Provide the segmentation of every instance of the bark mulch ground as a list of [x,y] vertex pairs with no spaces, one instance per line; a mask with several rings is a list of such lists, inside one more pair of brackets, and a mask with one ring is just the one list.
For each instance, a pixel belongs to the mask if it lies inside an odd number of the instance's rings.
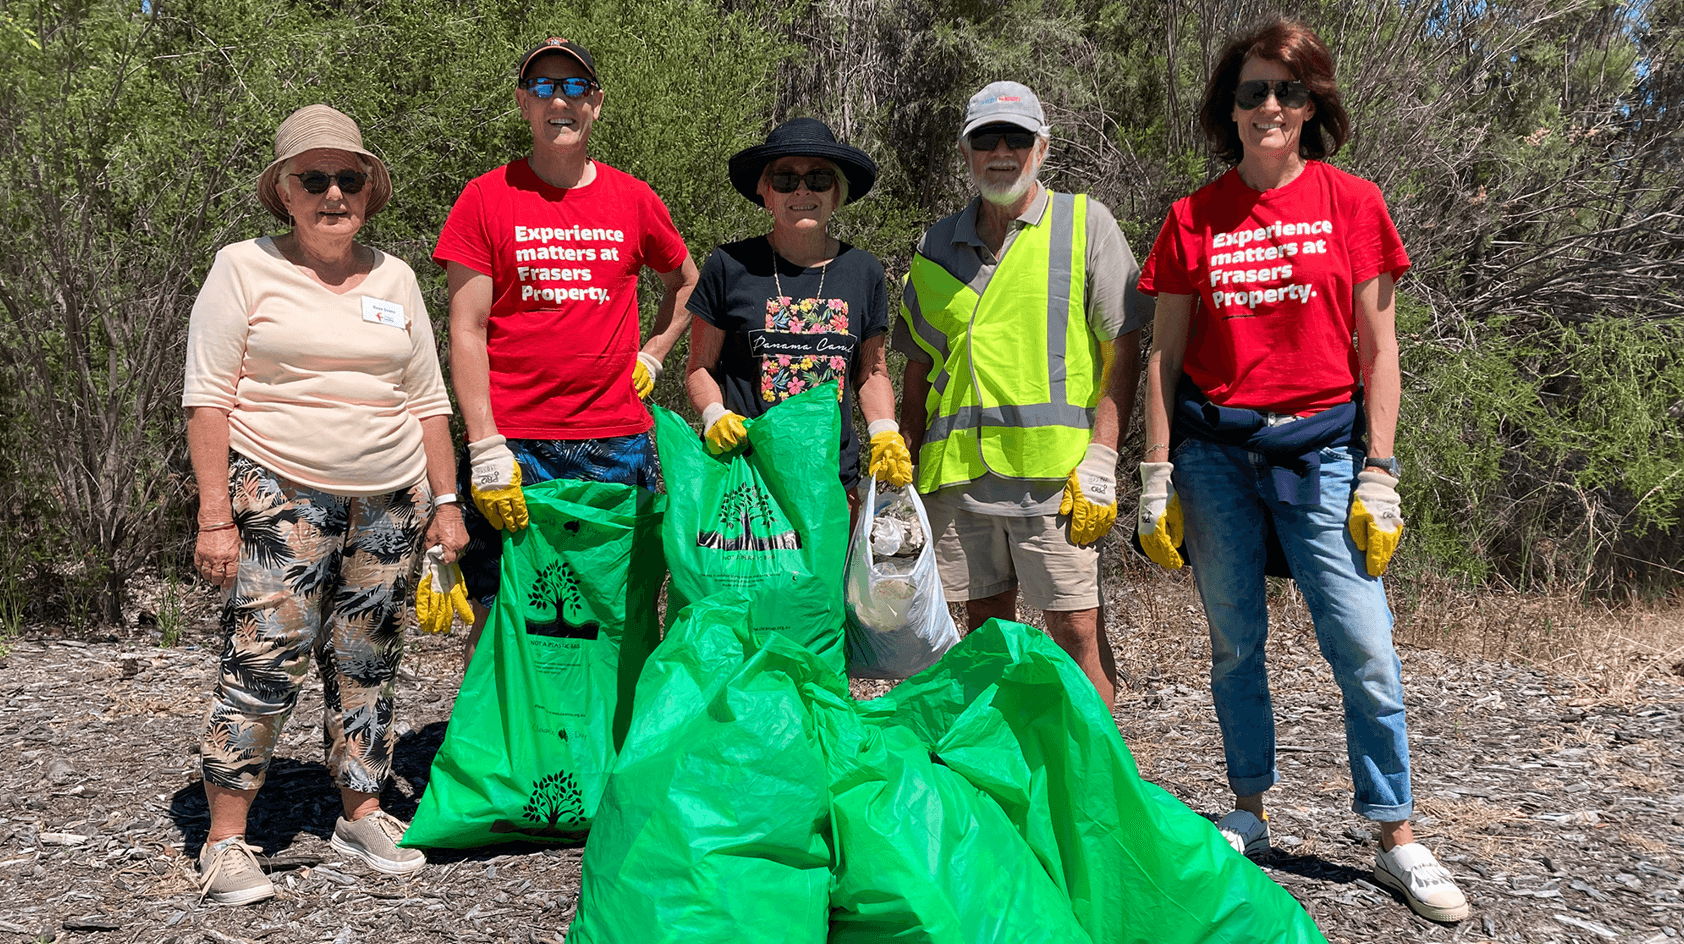
[[[42,635],[20,639],[0,670],[0,944],[15,941],[160,942],[558,942],[564,940],[579,888],[581,850],[518,846],[438,855],[419,875],[394,879],[341,860],[327,844],[338,811],[336,796],[320,760],[320,684],[311,677],[253,813],[248,838],[266,852],[281,894],[245,909],[200,904],[193,864],[209,823],[195,751],[218,644],[203,624],[174,649],[149,648],[141,639],[86,643]],[[1375,830],[1351,813],[1339,696],[1300,608],[1287,607],[1274,626],[1270,653],[1284,782],[1270,794],[1275,850],[1259,863],[1302,902],[1332,941],[1673,942],[1684,930],[1684,678],[1657,679],[1615,703],[1581,681],[1509,664],[1463,660],[1426,650],[1404,650],[1420,835],[1451,868],[1474,904],[1473,918],[1452,927],[1425,922],[1372,882]],[[1144,773],[1202,813],[1219,814],[1227,808],[1220,743],[1207,685],[1202,618],[1189,598],[1146,604],[1124,593],[1110,599],[1111,631],[1125,677],[1115,716]],[[456,640],[413,639],[400,686],[401,739],[386,808],[405,819],[412,813],[446,726],[459,675]],[[1146,628],[1185,623],[1174,635]]]

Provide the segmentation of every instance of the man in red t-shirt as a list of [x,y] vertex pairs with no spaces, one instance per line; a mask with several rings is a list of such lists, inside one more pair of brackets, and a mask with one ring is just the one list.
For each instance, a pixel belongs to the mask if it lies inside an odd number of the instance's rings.
[[[470,181],[453,207],[438,239],[433,258],[448,271],[451,378],[467,428],[468,445],[460,478],[475,500],[465,516],[471,538],[461,560],[476,618],[464,651],[469,660],[497,586],[501,540],[495,529],[519,530],[527,521],[521,486],[560,477],[657,487],[650,414],[642,402],[661,372],[661,363],[690,323],[685,304],[699,274],[665,206],[645,182],[587,157],[587,143],[605,97],[590,53],[577,43],[551,37],[528,52],[518,63],[516,101],[533,137],[533,154]],[[641,343],[636,280],[644,267],[657,271],[665,286],[651,335]]]

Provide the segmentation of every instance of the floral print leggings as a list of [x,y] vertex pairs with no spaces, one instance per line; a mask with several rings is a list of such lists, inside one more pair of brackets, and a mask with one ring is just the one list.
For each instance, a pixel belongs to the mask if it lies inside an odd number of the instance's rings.
[[205,782],[228,789],[254,790],[261,786],[285,721],[295,705],[313,652],[324,691],[324,746],[329,773],[341,788],[377,794],[390,773],[395,735],[393,728],[395,680],[403,649],[403,630],[413,568],[431,510],[431,491],[425,482],[384,495],[354,498],[334,495],[287,481],[236,452],[230,456],[230,491],[241,544],[237,578],[220,615],[225,642],[201,750]]

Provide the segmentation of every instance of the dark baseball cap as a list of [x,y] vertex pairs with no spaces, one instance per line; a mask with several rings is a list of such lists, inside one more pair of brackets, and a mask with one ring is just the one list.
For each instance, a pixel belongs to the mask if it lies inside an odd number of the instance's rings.
[[594,64],[594,59],[588,50],[581,45],[564,38],[550,37],[527,52],[520,60],[517,66],[517,82],[524,82],[533,63],[541,56],[552,53],[568,55],[580,63],[587,72],[592,80],[600,83]]

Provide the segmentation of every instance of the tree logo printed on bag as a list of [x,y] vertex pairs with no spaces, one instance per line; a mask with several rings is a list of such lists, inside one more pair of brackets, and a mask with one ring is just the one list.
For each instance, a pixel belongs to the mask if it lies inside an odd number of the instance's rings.
[[526,634],[538,636],[595,640],[599,638],[601,626],[598,620],[582,619],[575,623],[569,616],[583,617],[586,611],[576,575],[564,561],[554,560],[540,566],[534,578],[527,598]]
[[489,828],[492,833],[519,833],[525,836],[571,840],[583,838],[587,831],[583,798],[573,775],[564,771],[541,777],[534,785],[521,815],[533,825],[501,819],[495,820]]
[[798,550],[802,547],[800,537],[763,489],[750,482],[744,482],[730,490],[723,496],[716,524],[717,530],[698,532],[696,543],[699,547],[727,551]]

